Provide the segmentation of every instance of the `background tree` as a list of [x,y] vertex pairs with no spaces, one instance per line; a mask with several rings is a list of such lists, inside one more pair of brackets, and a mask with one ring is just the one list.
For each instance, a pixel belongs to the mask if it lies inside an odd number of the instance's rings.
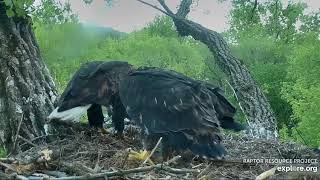
[[[317,118],[317,114],[309,107],[320,107],[317,105],[317,98],[311,98],[311,94],[316,94],[315,89],[308,86],[316,87],[317,81],[309,81],[306,79],[313,79],[316,71],[317,65],[312,57],[316,57],[317,52],[313,50],[316,48],[316,43],[319,39],[319,10],[310,13],[306,4],[300,3],[289,2],[287,6],[283,6],[282,2],[278,0],[259,3],[255,9],[255,14],[258,18],[250,22],[251,11],[254,7],[253,1],[233,1],[233,8],[230,14],[230,21],[231,27],[225,35],[227,39],[233,41],[232,50],[237,56],[241,58],[264,91],[276,115],[281,137],[291,139],[302,142],[308,145],[319,146],[318,138],[315,132],[319,131],[319,126],[315,125],[313,119]],[[301,92],[302,87],[306,90]],[[308,102],[304,101],[307,96]],[[306,78],[304,82],[301,77]],[[305,51],[307,47],[310,51]],[[299,74],[299,79],[295,74]],[[306,95],[307,91],[310,94]]]
[[42,59],[38,45],[35,39],[31,25],[32,25],[31,19],[27,15],[27,9],[33,2],[32,0],[16,1],[7,0],[0,2],[0,64],[1,68],[0,75],[0,117],[1,121],[0,128],[0,142],[7,152],[19,152],[18,143],[21,139],[32,139],[38,136],[44,135],[43,125],[47,115],[53,108],[53,102],[57,96],[54,83],[47,68]]

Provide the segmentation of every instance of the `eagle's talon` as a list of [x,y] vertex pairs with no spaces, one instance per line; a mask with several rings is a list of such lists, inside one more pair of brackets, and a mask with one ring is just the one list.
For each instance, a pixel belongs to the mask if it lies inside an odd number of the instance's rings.
[[119,132],[116,133],[116,138],[120,139],[124,139],[124,136],[122,132],[121,133]]
[[108,133],[108,131],[104,128],[99,128],[98,132],[99,132],[103,135],[109,134]]

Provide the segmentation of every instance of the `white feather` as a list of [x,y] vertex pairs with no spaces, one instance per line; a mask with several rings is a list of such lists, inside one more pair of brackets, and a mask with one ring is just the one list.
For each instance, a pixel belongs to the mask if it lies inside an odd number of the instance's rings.
[[48,124],[44,124],[44,128],[46,136],[47,135],[49,135],[49,125]]
[[79,106],[65,111],[59,112],[57,107],[48,117],[49,121],[51,119],[59,119],[65,121],[79,121],[82,115],[86,113],[86,112],[91,106],[91,104],[84,106]]

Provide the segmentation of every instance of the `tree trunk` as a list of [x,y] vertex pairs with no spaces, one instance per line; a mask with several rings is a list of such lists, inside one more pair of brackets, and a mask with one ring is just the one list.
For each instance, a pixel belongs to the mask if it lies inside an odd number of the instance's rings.
[[38,136],[44,135],[44,130],[43,126],[47,115],[53,108],[53,103],[57,95],[54,83],[45,64],[40,55],[40,51],[31,27],[31,21],[28,17],[20,18],[16,17],[10,18],[6,16],[4,4],[0,3],[0,141],[1,145],[6,151],[11,153],[19,151],[19,143],[21,139],[32,139]]
[[191,35],[196,40],[198,40],[207,45],[207,46],[213,54],[221,70],[229,77],[231,85],[235,93],[237,99],[247,119],[249,126],[249,132],[251,136],[258,138],[272,139],[278,137],[276,119],[269,103],[262,91],[252,77],[250,73],[241,60],[233,56],[226,42],[219,33],[206,28],[194,22],[184,19],[190,10],[191,0],[183,0],[177,13],[174,15],[166,5],[163,0],[159,0],[160,3],[166,11],[166,14],[172,17],[178,32],[182,36],[186,36]]

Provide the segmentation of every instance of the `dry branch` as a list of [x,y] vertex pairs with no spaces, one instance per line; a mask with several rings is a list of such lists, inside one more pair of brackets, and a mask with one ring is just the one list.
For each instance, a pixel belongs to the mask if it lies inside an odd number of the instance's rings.
[[108,171],[104,171],[101,173],[92,174],[88,174],[81,176],[74,176],[57,178],[53,178],[53,180],[80,180],[93,179],[103,177],[107,177],[122,176],[130,174],[137,173],[146,172],[154,170],[163,170],[168,172],[177,174],[190,173],[199,173],[199,170],[189,169],[182,169],[174,168],[167,166],[162,165],[164,164],[157,164],[157,165],[142,167],[135,168],[127,170]]
[[20,130],[24,115],[22,112],[21,118],[18,125],[17,130],[14,141],[13,147],[13,151],[16,151],[17,145],[16,147],[17,143],[17,142]]
[[145,159],[141,165],[142,167],[148,160],[149,162],[150,157],[151,158],[155,151],[158,147],[160,144],[162,140],[162,137],[160,137],[154,148],[152,150],[149,156]]
[[258,176],[257,175],[256,180],[264,180],[275,174],[276,170],[277,167],[273,167],[273,168],[266,171],[262,173]]

